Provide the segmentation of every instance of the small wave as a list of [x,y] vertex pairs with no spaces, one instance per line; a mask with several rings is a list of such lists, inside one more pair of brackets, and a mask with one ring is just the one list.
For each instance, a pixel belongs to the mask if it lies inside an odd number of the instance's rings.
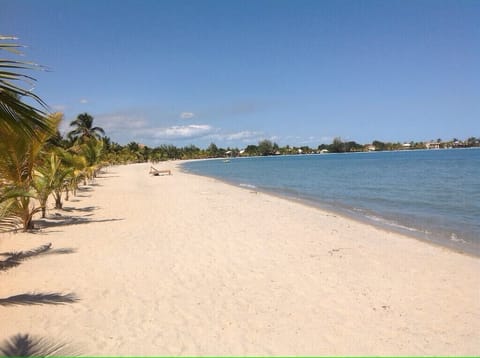
[[243,187],[251,189],[255,189],[257,188],[256,186],[251,184],[246,184],[242,183],[238,185],[241,187]]
[[407,226],[376,216],[370,215],[366,215],[367,218],[373,221],[381,223],[381,224],[412,232],[422,232],[427,234],[430,232],[421,230],[411,227]]
[[460,238],[459,239],[455,233],[451,233],[450,238],[451,241],[456,242],[462,243],[466,243],[466,241]]

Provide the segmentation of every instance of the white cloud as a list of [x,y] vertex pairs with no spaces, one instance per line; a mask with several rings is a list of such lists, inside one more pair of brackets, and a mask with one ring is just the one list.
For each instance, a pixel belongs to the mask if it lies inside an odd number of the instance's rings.
[[163,141],[170,141],[192,139],[205,137],[217,131],[217,129],[207,124],[171,125],[159,126],[151,122],[145,115],[135,111],[124,111],[126,112],[109,113],[95,116],[95,125],[102,127],[105,131],[107,136],[112,137],[113,140],[123,143],[131,141],[135,141],[147,144],[160,143]]
[[105,130],[111,132],[131,132],[132,130],[141,129],[148,127],[148,123],[143,117],[133,114],[117,113],[119,114],[112,114],[102,115],[95,117],[95,121],[96,125],[100,126]]
[[250,140],[255,139],[261,137],[262,133],[258,132],[250,131],[239,131],[241,132],[232,133],[225,135],[225,139],[228,140]]
[[215,130],[212,126],[204,124],[191,124],[193,125],[181,126],[172,126],[164,128],[154,128],[142,131],[142,133],[150,136],[156,139],[187,139],[203,137],[215,131]]
[[238,131],[240,132],[226,133],[216,133],[210,136],[211,140],[228,141],[241,141],[246,143],[249,142],[255,142],[260,140],[264,138],[263,133],[254,131]]
[[88,103],[88,100],[84,98],[82,98],[82,100],[81,98],[79,102],[82,104],[84,104]]
[[[163,143],[169,143],[180,145],[186,141],[192,141],[192,143],[202,143],[208,141],[213,141],[221,145],[241,145],[241,143],[249,144],[256,143],[263,139],[268,138],[263,132],[248,130],[230,131],[226,129],[222,129],[206,123],[189,123],[185,125],[178,125],[174,123],[164,122],[160,125],[149,119],[149,115],[135,110],[125,111],[95,115],[95,125],[102,127],[105,131],[107,136],[122,144],[134,141],[154,146]],[[156,113],[155,118],[159,120]]]
[[192,112],[184,112],[180,113],[180,118],[183,119],[190,119],[194,117],[196,115]]

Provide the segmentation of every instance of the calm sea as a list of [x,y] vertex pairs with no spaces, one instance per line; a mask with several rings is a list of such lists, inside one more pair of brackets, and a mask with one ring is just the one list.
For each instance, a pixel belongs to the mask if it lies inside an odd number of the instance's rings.
[[240,186],[271,192],[355,217],[389,229],[403,232],[419,238],[475,254],[480,256],[480,149],[455,149],[451,150],[436,150],[334,154],[241,158],[233,158],[228,164],[221,160],[192,161],[184,164],[183,169],[188,172],[217,178]]

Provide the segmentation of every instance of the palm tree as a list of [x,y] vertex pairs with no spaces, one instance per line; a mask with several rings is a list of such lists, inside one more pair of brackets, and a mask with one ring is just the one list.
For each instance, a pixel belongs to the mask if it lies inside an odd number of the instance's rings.
[[[38,70],[44,68],[31,62],[20,61],[4,58],[0,58],[0,141],[12,131],[21,133],[31,138],[36,136],[37,130],[41,130],[45,131],[49,128],[45,120],[45,114],[44,110],[36,108],[22,101],[21,98],[26,97],[32,99],[44,109],[47,108],[46,104],[36,95],[32,91],[32,85],[36,80],[32,77],[21,72],[23,71]],[[14,55],[21,55],[18,49],[23,47],[16,42],[17,37],[0,35],[0,54],[7,52]],[[19,85],[19,82],[28,85],[27,87]]]
[[85,171],[85,179],[89,179],[92,182],[97,175],[97,173],[101,168],[103,164],[101,160],[103,152],[103,142],[96,140],[91,140],[81,145],[79,154],[83,156],[87,164]]
[[73,173],[74,168],[66,165],[62,159],[63,150],[58,148],[58,149],[51,151],[42,164],[36,169],[33,182],[33,186],[36,192],[36,197],[40,203],[40,205],[42,212],[42,218],[45,218],[47,200],[52,193],[55,200],[55,209],[62,209],[62,194],[66,186],[66,178]]
[[41,142],[36,140],[31,140],[22,134],[10,130],[10,135],[5,137],[0,143],[0,151],[2,154],[0,157],[0,176],[2,179],[0,190],[0,202],[5,217],[7,218],[12,216],[21,219],[22,224],[25,231],[32,228],[31,220],[33,216],[39,209],[31,208],[31,198],[35,198],[35,193],[32,188],[33,174],[34,167],[38,160],[41,149]]
[[85,177],[85,169],[87,166],[86,158],[71,151],[67,151],[63,150],[61,153],[61,158],[63,163],[66,167],[71,169],[68,174],[65,178],[66,185],[65,186],[66,196],[66,200],[69,201],[69,192],[71,191],[75,197],[76,191],[81,178]]
[[12,129],[4,130],[5,137],[0,142],[0,181],[0,225],[5,222],[9,223],[13,222],[11,218],[17,218],[21,221],[24,231],[33,228],[32,219],[34,214],[41,210],[41,206],[37,208],[32,205],[32,199],[37,198],[37,193],[34,189],[35,169],[42,161],[42,151],[46,142],[57,127],[59,122],[59,117],[53,115],[47,118],[46,123],[49,128],[45,131],[37,130],[36,136],[32,138],[28,137],[23,133]]
[[81,142],[85,142],[87,140],[91,138],[100,139],[101,135],[105,135],[103,128],[99,127],[93,127],[93,122],[94,118],[86,112],[82,114],[78,115],[76,120],[72,121],[70,124],[71,127],[76,127],[72,131],[68,133],[68,137],[75,139],[79,139]]

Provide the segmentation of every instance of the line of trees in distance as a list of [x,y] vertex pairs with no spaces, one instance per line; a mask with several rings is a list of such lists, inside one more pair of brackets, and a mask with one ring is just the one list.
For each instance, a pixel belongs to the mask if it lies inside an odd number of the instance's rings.
[[[122,164],[140,162],[156,162],[168,160],[238,157],[281,155],[315,154],[326,153],[341,153],[375,151],[406,150],[424,149],[480,147],[480,138],[472,137],[462,141],[455,138],[448,141],[442,141],[438,138],[436,141],[400,143],[383,142],[376,140],[368,144],[360,144],[354,141],[343,141],[339,138],[334,138],[331,144],[322,144],[315,148],[307,146],[280,146],[276,143],[266,139],[260,141],[256,144],[251,144],[242,149],[229,147],[225,148],[219,147],[213,142],[206,148],[201,148],[193,144],[181,147],[170,144],[164,144],[152,147],[133,141],[125,145],[120,145],[105,136],[101,138],[103,151],[101,157],[104,163],[115,164]],[[71,138],[61,136],[57,133],[56,144],[66,149],[72,145]]]

